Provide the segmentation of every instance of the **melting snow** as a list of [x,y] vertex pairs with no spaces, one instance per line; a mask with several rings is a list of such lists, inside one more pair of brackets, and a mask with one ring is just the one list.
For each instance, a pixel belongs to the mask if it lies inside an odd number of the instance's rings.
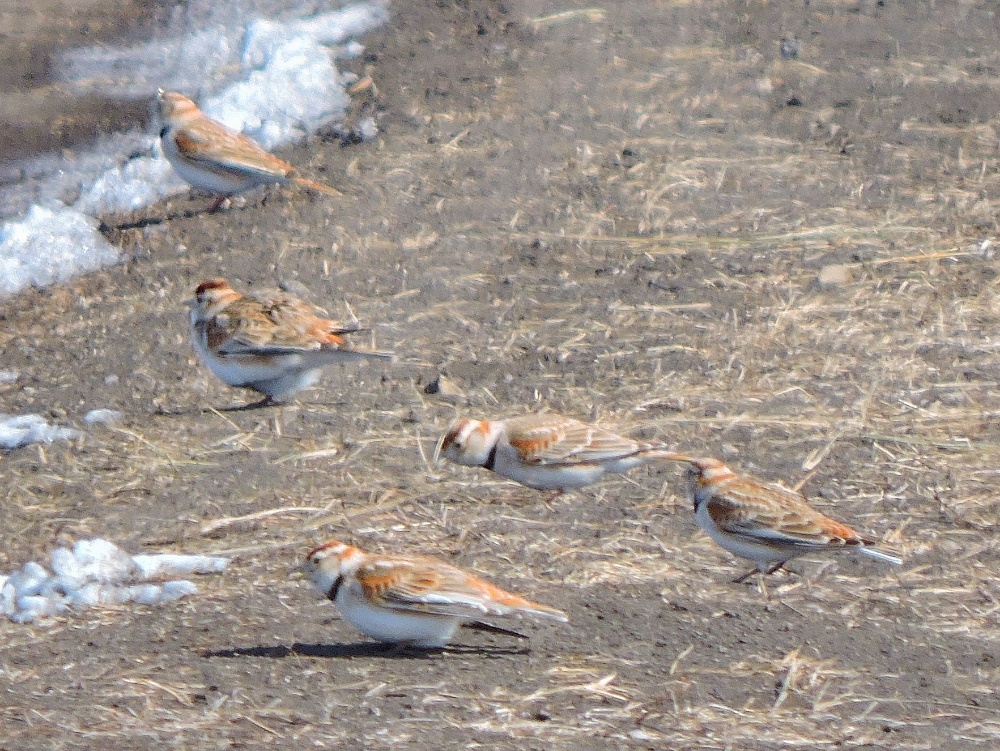
[[82,433],[75,429],[51,425],[39,414],[12,415],[0,414],[0,449],[9,451],[33,443],[50,443],[56,440],[68,440],[81,437]]
[[67,279],[75,273],[93,270],[118,262],[120,253],[107,243],[97,229],[98,220],[59,205],[51,209],[34,204],[23,221],[6,223],[0,230],[0,296],[7,295],[29,286],[43,286]]
[[72,550],[60,547],[53,552],[51,558],[52,573],[34,561],[28,562],[19,570],[8,576],[0,576],[0,613],[19,623],[28,623],[40,618],[83,610],[89,607],[128,604],[159,605],[197,592],[197,586],[184,579],[164,581],[173,577],[223,572],[229,563],[227,558],[210,556],[165,554],[130,556],[107,539],[78,540]]
[[103,408],[89,411],[84,417],[84,423],[89,427],[96,425],[102,425],[109,426],[117,424],[122,420],[124,416],[122,412],[115,410]]
[[[342,117],[349,100],[345,87],[354,79],[338,72],[332,58],[357,56],[363,48],[351,39],[384,23],[388,17],[387,2],[374,1],[354,3],[335,11],[301,19],[240,18],[241,8],[223,3],[198,32],[175,38],[162,38],[126,48],[101,47],[71,50],[61,57],[61,79],[80,92],[93,91],[109,97],[153,99],[159,87],[198,96],[207,82],[230,82],[214,96],[199,97],[203,110],[231,127],[245,131],[269,150],[297,140]],[[42,156],[25,166],[26,181],[5,191],[4,210],[31,205],[25,217],[0,227],[0,298],[31,285],[42,286],[119,261],[121,255],[102,238],[94,216],[137,209],[188,189],[161,155],[158,140],[153,134],[116,134],[101,140],[94,150],[66,160]],[[370,122],[366,132],[376,132]]]

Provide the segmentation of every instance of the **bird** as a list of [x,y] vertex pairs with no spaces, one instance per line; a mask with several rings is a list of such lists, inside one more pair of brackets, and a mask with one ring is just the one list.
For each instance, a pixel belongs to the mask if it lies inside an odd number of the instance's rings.
[[[490,616],[529,615],[567,623],[568,616],[560,610],[525,599],[438,559],[424,556],[374,554],[333,539],[309,552],[305,564],[306,574],[321,593],[334,603],[345,619],[368,636],[380,642],[419,648],[443,648],[450,642],[460,625],[480,625],[478,618]],[[486,625],[486,629],[521,635]]]
[[483,467],[511,480],[535,489],[563,492],[593,483],[606,473],[623,473],[633,467],[671,457],[671,452],[663,445],[639,442],[618,435],[608,430],[561,415],[545,413],[496,420],[456,419],[436,445],[433,461],[436,466],[442,456],[461,465]]
[[187,182],[196,188],[217,194],[217,199],[208,211],[215,211],[229,197],[263,185],[292,182],[307,189],[334,196],[342,196],[340,192],[330,186],[298,175],[294,167],[270,153],[248,137],[231,129],[203,113],[191,99],[181,93],[159,90],[159,113],[163,124],[160,134],[162,151],[176,172]]
[[861,534],[850,527],[827,516],[810,506],[802,494],[779,485],[736,473],[720,460],[675,454],[672,459],[690,464],[687,471],[687,495],[692,502],[697,524],[716,543],[734,555],[754,561],[755,568],[733,581],[739,583],[756,573],[771,574],[782,568],[787,561],[807,553],[843,550],[853,550],[890,564],[902,565],[902,558],[872,538]]
[[199,358],[219,378],[230,386],[248,388],[265,395],[260,405],[281,401],[312,385],[318,380],[322,367],[332,363],[368,359],[393,359],[392,353],[355,349],[341,336],[358,330],[327,319],[323,310],[282,291],[244,294],[233,289],[225,279],[215,278],[202,281],[195,290],[195,298],[190,304],[190,329],[194,349]]

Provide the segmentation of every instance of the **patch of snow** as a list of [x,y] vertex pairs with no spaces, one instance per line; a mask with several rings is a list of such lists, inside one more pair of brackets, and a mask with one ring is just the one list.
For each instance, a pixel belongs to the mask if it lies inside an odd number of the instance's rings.
[[324,125],[341,117],[349,103],[346,87],[348,81],[339,73],[326,49],[310,39],[293,38],[273,48],[264,67],[251,71],[246,80],[233,84],[217,96],[205,99],[202,103],[203,112],[236,130],[244,132],[269,151],[287,142],[300,140]]
[[230,560],[221,557],[169,554],[131,556],[107,539],[79,540],[72,549],[58,547],[51,555],[52,574],[37,562],[31,561],[9,576],[0,576],[0,613],[19,623],[28,623],[43,618],[93,607],[129,604],[157,605],[197,593],[197,586],[188,580],[150,581],[180,575],[202,573],[217,573],[225,570]]
[[69,440],[81,437],[82,433],[75,429],[51,425],[39,414],[12,415],[0,414],[0,449],[9,451],[33,443],[50,443],[56,440]]
[[116,410],[104,408],[99,408],[87,412],[83,419],[85,424],[89,427],[96,425],[100,425],[111,426],[121,422],[124,416],[122,412]]
[[35,204],[21,221],[5,223],[0,230],[0,296],[10,294],[29,286],[43,286],[65,280],[77,273],[94,270],[120,261],[120,252],[107,243],[98,230],[98,220],[61,205],[50,209]]
[[[173,26],[182,30],[196,23],[198,31],[125,47],[102,46],[65,51],[56,63],[57,75],[75,91],[129,99],[148,97],[151,104],[158,88],[181,91],[196,97],[208,86],[222,88],[215,96],[199,97],[203,111],[234,128],[243,131],[269,149],[298,140],[341,118],[349,101],[345,88],[354,78],[336,70],[334,57],[357,57],[364,48],[353,39],[388,20],[388,2],[358,2],[334,11],[305,18],[246,18],[247,11],[236,4],[209,4],[206,18],[177,18]],[[32,285],[43,286],[120,261],[120,254],[99,234],[94,216],[135,210],[188,189],[161,155],[158,140],[153,134],[128,133],[101,138],[92,151],[66,157],[41,156],[21,166],[25,179],[0,198],[0,214],[28,211],[26,218],[0,227],[0,298]],[[310,12],[312,3],[292,2],[302,12]]]
[[159,554],[155,555],[133,555],[132,560],[138,568],[142,578],[146,579],[161,578],[199,574],[219,573],[225,569],[228,564],[228,559],[217,557],[190,555]]
[[152,41],[126,47],[98,46],[72,49],[62,54],[57,63],[60,78],[79,94],[94,93],[113,98],[138,99],[149,96],[159,88],[196,92],[202,89],[207,81],[215,80],[218,71],[237,63],[243,30],[233,18],[233,25],[210,24],[199,31],[181,36],[156,38]]
[[[241,52],[241,60],[244,68],[260,68],[287,39],[298,38],[326,46],[340,45],[388,21],[388,11],[385,3],[362,2],[329,13],[317,15],[310,18],[281,21],[269,19],[255,19],[247,24]],[[347,51],[347,55],[358,56],[357,47],[351,45]]]
[[187,184],[175,173],[160,152],[159,139],[149,136],[149,148],[153,155],[136,155],[123,164],[107,170],[84,190],[72,207],[86,214],[99,215],[109,213],[131,211],[183,192],[188,188]]

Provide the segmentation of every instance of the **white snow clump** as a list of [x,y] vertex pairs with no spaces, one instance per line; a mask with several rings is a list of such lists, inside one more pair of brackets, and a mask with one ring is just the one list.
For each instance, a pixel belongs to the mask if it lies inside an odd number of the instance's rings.
[[108,540],[98,538],[77,541],[72,550],[64,547],[57,548],[51,555],[51,575],[41,564],[31,561],[9,576],[0,576],[0,613],[18,623],[29,623],[41,618],[82,610],[90,607],[128,604],[159,605],[197,592],[196,584],[186,580],[161,581],[171,577],[222,572],[228,566],[229,559],[222,557],[168,554],[131,556]]
[[9,451],[33,443],[50,443],[56,440],[69,440],[78,438],[82,435],[80,431],[70,428],[51,425],[39,414],[10,415],[0,413],[0,450]]

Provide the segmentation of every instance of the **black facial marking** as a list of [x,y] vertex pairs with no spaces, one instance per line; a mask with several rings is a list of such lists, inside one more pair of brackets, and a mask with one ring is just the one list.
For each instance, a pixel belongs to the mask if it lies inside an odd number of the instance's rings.
[[687,481],[690,495],[693,505],[694,512],[697,513],[701,504],[706,498],[698,493],[698,481],[702,475],[696,467],[689,467],[687,471]]
[[164,126],[161,130],[159,135],[161,139],[165,137],[169,130],[169,126]]
[[494,469],[497,454],[499,442],[496,442],[493,446],[485,462],[482,466],[487,469],[493,471]]
[[334,602],[340,589],[344,582],[344,575],[339,575],[332,585],[327,595],[328,599]]

